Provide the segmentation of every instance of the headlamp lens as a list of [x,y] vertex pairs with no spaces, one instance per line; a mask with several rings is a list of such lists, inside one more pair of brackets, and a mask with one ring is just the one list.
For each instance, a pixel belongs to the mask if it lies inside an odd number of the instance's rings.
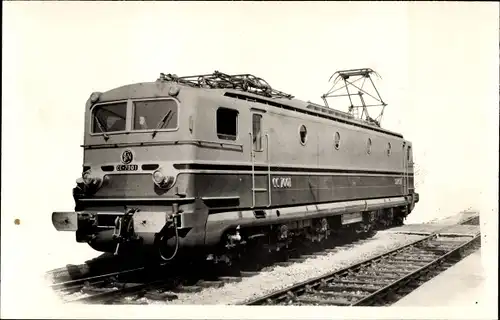
[[160,172],[162,171],[156,170],[153,174],[153,179],[155,183],[160,184],[165,180],[165,176]]
[[93,178],[92,178],[90,170],[85,172],[82,175],[83,182],[88,185],[92,183],[93,182]]

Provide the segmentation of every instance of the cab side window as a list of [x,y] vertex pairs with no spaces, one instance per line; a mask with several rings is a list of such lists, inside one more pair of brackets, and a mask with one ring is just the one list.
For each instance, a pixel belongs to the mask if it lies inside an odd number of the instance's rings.
[[261,129],[262,119],[262,115],[258,114],[253,114],[252,116],[253,130],[253,141],[254,151],[262,151],[262,136]]
[[217,110],[216,115],[216,127],[217,135],[219,139],[228,140],[236,140],[238,131],[238,111],[236,110],[221,107]]

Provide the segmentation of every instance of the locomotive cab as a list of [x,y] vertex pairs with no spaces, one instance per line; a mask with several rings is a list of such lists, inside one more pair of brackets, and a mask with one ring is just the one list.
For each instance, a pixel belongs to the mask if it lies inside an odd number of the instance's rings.
[[[178,238],[190,231],[203,233],[203,230],[191,230],[203,216],[198,213],[196,217],[189,214],[197,205],[195,200],[187,196],[190,192],[190,178],[179,173],[175,166],[176,162],[192,159],[194,154],[192,138],[196,99],[192,89],[158,81],[153,83],[142,83],[125,86],[103,93],[93,93],[86,103],[83,166],[82,174],[73,190],[76,212],[54,212],[52,218],[54,227],[60,231],[76,231],[77,242],[88,242],[95,250],[118,253],[122,249],[140,244],[141,248],[158,247],[158,241],[170,241],[170,247],[178,247]],[[198,208],[197,212],[204,212]]]

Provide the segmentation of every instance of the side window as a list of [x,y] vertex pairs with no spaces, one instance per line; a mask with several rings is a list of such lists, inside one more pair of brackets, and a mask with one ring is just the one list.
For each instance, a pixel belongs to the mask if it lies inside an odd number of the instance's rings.
[[336,132],[334,138],[334,145],[335,149],[337,149],[338,150],[340,146],[340,136],[339,132]]
[[230,140],[236,140],[237,135],[238,123],[238,111],[236,110],[221,107],[217,110],[216,115],[216,127],[217,135],[219,139]]
[[254,151],[262,151],[262,135],[261,131],[262,121],[262,115],[258,114],[253,114],[252,116],[253,130],[253,141]]
[[303,125],[301,125],[299,131],[300,143],[303,145],[305,145],[307,141],[307,130],[305,126]]
[[411,161],[411,147],[410,145],[407,149],[407,162],[410,163]]

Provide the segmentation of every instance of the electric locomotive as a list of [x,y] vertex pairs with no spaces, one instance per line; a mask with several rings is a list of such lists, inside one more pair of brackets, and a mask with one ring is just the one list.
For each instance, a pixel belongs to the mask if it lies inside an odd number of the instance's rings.
[[[171,260],[182,254],[217,254],[259,241],[278,247],[296,236],[318,242],[345,228],[352,228],[359,232],[368,232],[380,225],[402,224],[419,199],[414,186],[412,144],[400,134],[381,128],[379,119],[369,117],[363,89],[348,92],[350,103],[349,112],[343,112],[329,107],[327,98],[335,97],[333,88],[323,96],[324,105],[299,100],[291,95],[274,89],[262,79],[248,74],[229,75],[217,71],[206,75],[181,77],[163,73],[157,81],[125,85],[105,92],[93,92],[86,103],[83,166],[82,174],[73,190],[75,210],[70,212],[53,212],[52,217],[53,226],[59,231],[74,231],[78,242],[88,243],[95,250],[120,254],[139,251],[152,253],[164,260]],[[353,85],[355,77],[372,83],[370,75],[375,72],[370,69],[356,69],[336,72],[335,84]],[[352,99],[355,95],[361,99],[361,106],[355,106]],[[382,109],[386,105],[378,95]]]

